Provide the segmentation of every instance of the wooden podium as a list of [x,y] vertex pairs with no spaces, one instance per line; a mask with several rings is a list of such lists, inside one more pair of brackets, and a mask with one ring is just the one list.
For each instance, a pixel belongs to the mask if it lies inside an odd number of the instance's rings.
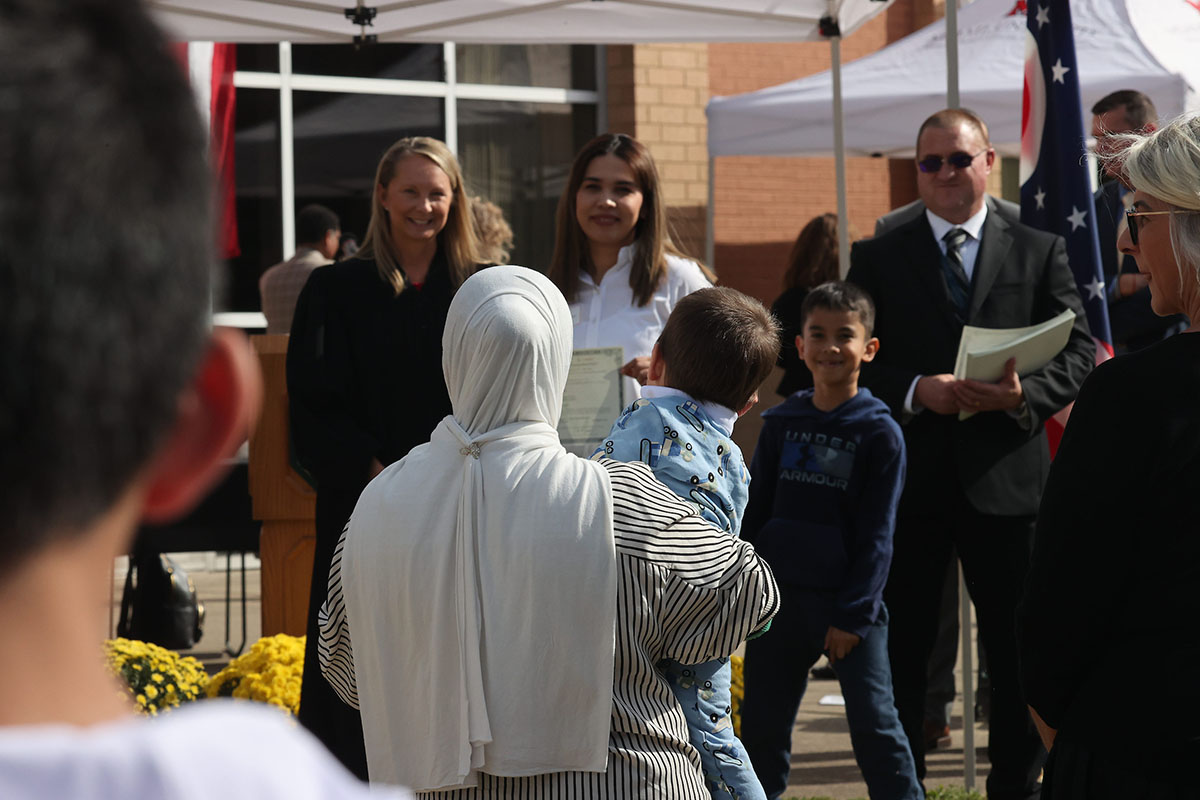
[[251,341],[259,357],[264,380],[264,392],[262,413],[249,441],[249,485],[253,518],[262,522],[260,543],[262,636],[269,636],[280,633],[301,636],[305,634],[311,576],[315,546],[315,492],[289,464],[289,422],[285,367],[288,335],[252,335]]

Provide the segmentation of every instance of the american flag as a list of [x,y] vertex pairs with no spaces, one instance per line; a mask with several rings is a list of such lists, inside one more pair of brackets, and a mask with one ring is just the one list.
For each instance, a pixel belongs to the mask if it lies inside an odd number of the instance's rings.
[[[1097,363],[1113,356],[1093,197],[1087,163],[1080,91],[1069,0],[1026,0],[1027,24],[1020,173],[1021,187],[1021,221],[1027,225],[1061,235],[1065,239],[1069,261],[1097,347]],[[1065,422],[1065,416],[1056,424],[1046,423],[1053,453]]]
[[218,251],[223,258],[234,258],[240,254],[236,217],[234,159],[235,90],[233,83],[236,59],[235,45],[207,42],[176,43],[173,49],[189,77],[201,117],[209,133],[210,150],[216,193]]

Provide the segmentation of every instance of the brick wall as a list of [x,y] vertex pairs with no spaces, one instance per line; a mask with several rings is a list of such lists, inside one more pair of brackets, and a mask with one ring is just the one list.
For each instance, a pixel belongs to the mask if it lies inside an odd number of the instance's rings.
[[687,253],[699,259],[704,255],[708,179],[707,128],[704,108],[709,96],[708,47],[704,44],[651,44],[627,46],[609,46],[608,51],[609,109],[609,130],[629,133],[650,148],[658,167],[669,218],[678,244]]

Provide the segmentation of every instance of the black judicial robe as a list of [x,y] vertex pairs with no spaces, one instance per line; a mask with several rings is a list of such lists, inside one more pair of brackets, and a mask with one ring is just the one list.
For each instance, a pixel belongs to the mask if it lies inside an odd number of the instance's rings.
[[365,780],[367,771],[359,712],[343,704],[323,678],[317,657],[318,611],[325,600],[331,559],[337,541],[367,481],[372,457],[386,466],[428,440],[433,429],[451,409],[441,367],[441,338],[453,290],[446,262],[440,253],[433,262],[422,287],[408,286],[399,296],[379,275],[374,260],[354,259],[314,269],[298,300],[287,353],[287,378],[293,455],[317,482],[316,543],[307,622],[307,640],[299,719],[348,767]]

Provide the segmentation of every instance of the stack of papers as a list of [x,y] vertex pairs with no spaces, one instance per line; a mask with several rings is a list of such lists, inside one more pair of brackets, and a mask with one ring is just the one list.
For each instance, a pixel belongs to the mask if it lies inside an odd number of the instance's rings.
[[[1055,317],[1040,324],[1021,328],[994,329],[964,326],[954,369],[954,378],[994,382],[1003,377],[1007,360],[1015,357],[1017,375],[1024,376],[1045,366],[1065,347],[1074,324],[1075,313],[1068,308]],[[959,413],[960,421],[969,418],[974,412]]]

